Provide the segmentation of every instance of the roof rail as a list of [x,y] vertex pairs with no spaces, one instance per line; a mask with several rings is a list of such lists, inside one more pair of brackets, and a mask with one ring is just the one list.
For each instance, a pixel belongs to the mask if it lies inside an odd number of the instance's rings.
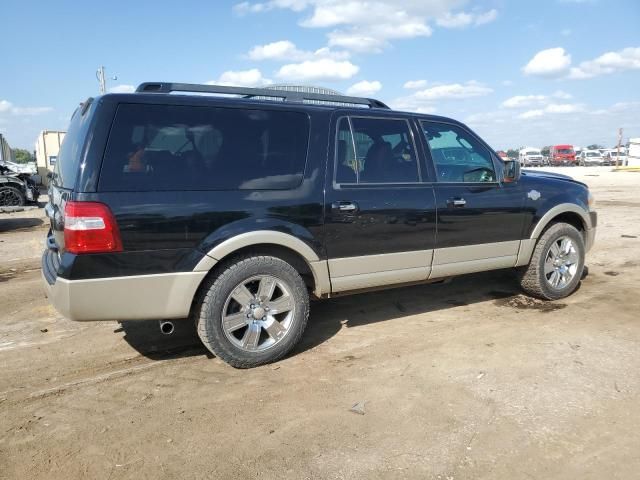
[[300,92],[274,89],[227,86],[178,83],[152,82],[146,82],[139,85],[136,90],[137,93],[164,93],[179,92],[212,93],[235,95],[242,95],[247,98],[260,97],[266,97],[276,99],[281,99],[285,102],[293,102],[304,103],[305,100],[322,101],[343,104],[363,105],[373,108],[390,109],[387,105],[379,100],[367,98],[338,95]]

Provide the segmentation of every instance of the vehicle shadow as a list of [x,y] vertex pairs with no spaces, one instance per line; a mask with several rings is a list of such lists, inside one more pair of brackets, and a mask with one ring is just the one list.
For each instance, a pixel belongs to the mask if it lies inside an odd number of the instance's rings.
[[418,285],[384,290],[336,298],[314,304],[307,329],[299,345],[294,350],[293,355],[316,347],[335,335],[342,328],[354,328],[365,325],[387,321],[400,321],[410,315],[434,313],[443,310],[470,305],[489,300],[507,299],[522,294],[512,270],[499,270],[501,271],[486,272],[457,277],[448,282]]
[[133,348],[146,357],[155,360],[162,360],[203,355],[212,356],[198,338],[194,323],[189,319],[174,320],[174,332],[170,335],[161,334],[158,320],[143,320],[121,321],[120,326],[114,333],[124,332],[124,339]]
[[0,233],[18,230],[23,230],[30,229],[41,226],[44,222],[43,219],[37,218],[4,218],[0,220]]
[[[289,356],[294,356],[322,344],[335,335],[343,328],[354,328],[372,323],[388,321],[402,321],[403,317],[418,314],[426,314],[489,300],[507,299],[521,293],[512,271],[504,270],[474,274],[460,277],[446,283],[430,284],[398,288],[341,297],[312,303],[309,323],[301,341]],[[199,341],[193,321],[187,319],[174,321],[175,331],[170,335],[163,335],[160,331],[158,321],[122,321],[119,331],[125,331],[124,340],[145,357],[157,360],[203,355],[212,356]]]

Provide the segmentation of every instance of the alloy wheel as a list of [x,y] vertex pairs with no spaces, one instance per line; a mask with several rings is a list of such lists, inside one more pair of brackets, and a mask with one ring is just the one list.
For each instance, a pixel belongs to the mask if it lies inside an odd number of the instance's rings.
[[222,312],[221,321],[224,334],[236,347],[248,352],[258,352],[266,350],[281,342],[288,333],[294,318],[295,306],[290,287],[282,280],[270,275],[261,275],[251,277],[239,283],[231,292],[225,302]]
[[579,256],[574,243],[568,236],[562,236],[555,240],[548,249],[545,259],[544,268],[544,276],[547,282],[552,288],[560,290],[566,287],[573,279],[577,273],[579,260]]

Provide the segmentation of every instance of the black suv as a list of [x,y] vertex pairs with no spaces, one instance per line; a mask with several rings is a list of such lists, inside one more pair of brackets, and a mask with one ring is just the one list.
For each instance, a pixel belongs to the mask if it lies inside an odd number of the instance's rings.
[[53,174],[47,213],[52,223],[42,264],[47,293],[58,310],[73,321],[159,319],[163,330],[171,331],[171,319],[194,318],[200,338],[211,352],[235,367],[251,367],[281,358],[301,339],[309,313],[309,299],[437,280],[472,272],[517,267],[524,291],[543,299],[559,299],[575,291],[583,272],[585,253],[594,241],[596,217],[588,187],[566,176],[540,172],[521,172],[518,162],[503,162],[492,149],[466,126],[450,118],[393,111],[378,100],[278,90],[146,82],[133,94],[109,94],[84,102],[74,113]]

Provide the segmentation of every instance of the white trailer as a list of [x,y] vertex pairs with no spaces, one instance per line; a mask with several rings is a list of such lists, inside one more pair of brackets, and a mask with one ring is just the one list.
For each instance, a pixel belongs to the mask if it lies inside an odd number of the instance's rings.
[[640,167],[640,137],[635,138],[629,138],[629,146],[627,156],[627,166],[632,167]]

